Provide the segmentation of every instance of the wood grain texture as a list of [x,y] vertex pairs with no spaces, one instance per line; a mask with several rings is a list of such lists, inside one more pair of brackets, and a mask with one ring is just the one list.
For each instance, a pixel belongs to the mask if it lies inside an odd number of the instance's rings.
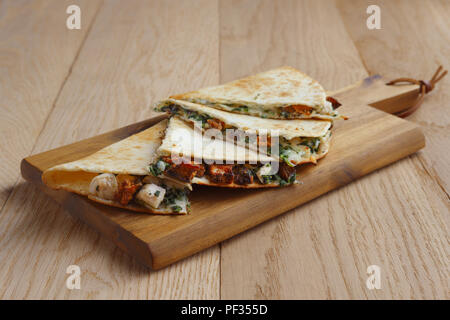
[[[348,30],[369,72],[379,72],[391,79],[402,76],[426,80],[430,79],[434,71],[440,64],[449,70],[450,44],[450,2],[437,0],[423,2],[415,0],[378,1],[382,14],[382,29],[372,31],[365,28],[358,28],[359,21],[366,18],[360,15],[370,3],[364,0],[358,1],[345,1],[339,0],[338,6]],[[450,116],[448,110],[450,76],[447,75],[425,99],[422,107],[407,119],[420,125],[426,137],[427,144],[425,149],[412,158],[412,164],[420,174],[424,176],[424,180],[432,179],[435,183],[432,191],[426,189],[426,193],[440,200],[446,205],[423,216],[431,223],[436,219],[445,221],[446,225],[443,229],[445,250],[441,251],[446,255],[445,264],[441,265],[443,276],[449,278],[449,245],[448,232],[450,224],[450,167],[447,162],[450,155]],[[444,282],[448,299],[450,290],[448,284]]]
[[[64,82],[70,73],[70,68],[78,53],[92,21],[100,5],[100,1],[44,1],[0,1],[0,109],[2,113],[0,120],[1,139],[0,146],[0,209],[4,205],[19,177],[19,167],[20,159],[30,154]],[[65,10],[69,4],[76,4],[83,7],[83,26],[81,30],[67,30],[66,25],[66,17]]]
[[[380,73],[389,78],[393,79],[401,76],[425,80],[429,80],[440,63],[448,70],[450,67],[450,10],[450,2],[437,0],[425,1],[414,0],[378,1],[382,14],[382,28],[378,30],[371,30],[359,27],[366,18],[365,9],[372,1],[349,1],[341,0],[338,4],[348,30],[366,66],[371,73]],[[447,162],[450,155],[450,114],[448,110],[450,76],[447,75],[425,99],[424,106],[412,115],[408,119],[421,125],[428,141],[426,149],[419,155],[418,159],[431,177],[441,186],[441,194],[445,197],[449,197],[450,183],[450,167]]]
[[[322,197],[250,231],[222,243],[221,260],[221,297],[225,299],[235,298],[256,299],[272,298],[299,299],[317,299],[444,298],[448,296],[448,238],[443,213],[448,211],[448,202],[438,195],[438,186],[413,157],[367,176],[356,182]],[[348,85],[366,73],[359,55],[342,21],[340,13],[332,1],[222,1],[221,6],[221,82],[277,65],[290,64],[310,74],[321,82],[329,90]],[[382,290],[368,290],[365,284],[367,267],[373,264],[380,265],[382,272]],[[365,19],[357,24],[353,21],[354,28],[365,28]],[[387,57],[378,51],[380,60]],[[418,62],[408,65],[411,71]],[[236,52],[240,52],[238,65]],[[366,143],[370,144],[372,140],[368,138]]]
[[[423,126],[427,138],[427,150],[370,175],[232,239],[222,244],[220,261],[217,246],[163,270],[151,273],[98,234],[65,214],[56,203],[33,186],[21,181],[11,189],[19,174],[19,160],[32,151],[36,153],[92,136],[152,116],[140,101],[148,102],[166,95],[220,82],[285,64],[297,67],[309,73],[331,91],[349,85],[369,74],[380,73],[392,79],[402,75],[428,79],[440,61],[448,68],[448,1],[378,1],[382,7],[382,30],[370,31],[365,28],[367,1],[337,1],[338,13],[333,1],[221,1],[163,1],[120,2],[107,0],[102,8],[77,59],[83,58],[66,77],[59,75],[59,62],[70,67],[74,59],[70,58],[69,49],[81,43],[77,34],[69,33],[62,40],[56,36],[67,32],[44,23],[66,18],[63,1],[0,1],[0,77],[1,108],[7,110],[0,122],[2,136],[1,149],[9,152],[1,167],[2,203],[10,195],[0,214],[0,298],[139,298],[380,298],[448,298],[449,261],[448,218],[448,167],[445,154],[448,149],[448,115],[445,111],[448,99],[448,77],[427,97],[421,111],[409,118]],[[72,291],[65,289],[65,267],[77,263],[82,269],[82,289]],[[382,290],[370,291],[365,287],[368,264],[378,264],[382,269]],[[94,1],[74,1],[69,3],[82,3],[83,26],[87,25],[91,6],[98,6]],[[56,111],[40,136],[42,125],[53,107]],[[63,14],[52,19],[53,10]]]
[[[419,95],[419,85],[407,85],[389,86],[385,84],[390,81],[378,74],[366,78],[352,85],[336,90],[327,92],[332,96],[339,94],[339,102],[344,105],[350,102],[357,104],[366,104],[386,112],[393,114],[400,111],[404,108],[410,106],[415,102]],[[350,90],[356,87],[359,90]],[[385,97],[384,99],[380,100],[380,97]]]
[[[100,10],[50,116],[37,141],[34,152],[39,152],[88,137],[144,119],[153,115],[149,103],[174,92],[188,90],[218,82],[218,9],[216,1],[159,1],[105,1]],[[219,247],[213,248],[190,259],[159,272],[152,273],[84,224],[69,217],[60,207],[41,192],[28,184],[20,183],[14,190],[7,202],[0,217],[0,259],[3,263],[0,268],[0,298],[138,298],[142,299],[165,298],[219,298]],[[66,268],[73,263],[79,265],[82,272],[82,290],[69,290],[65,288]]]
[[[424,138],[418,127],[396,117],[369,107],[352,103],[351,99],[347,99],[347,104],[341,111],[349,116],[350,120],[338,122],[333,131],[333,152],[317,166],[300,166],[297,171],[301,184],[287,188],[275,188],[271,190],[231,190],[196,186],[191,198],[192,213],[187,216],[165,216],[134,214],[126,210],[115,209],[94,203],[84,198],[65,191],[56,191],[43,187],[44,190],[59,202],[73,215],[90,225],[115,243],[123,250],[136,258],[142,263],[154,269],[159,269],[231,237],[336,188],[344,185],[370,172],[415,152],[424,146]],[[42,186],[41,176],[43,171],[57,164],[77,160],[125,137],[159,122],[161,117],[116,130],[98,137],[92,138],[26,158],[22,163],[22,174],[27,180]],[[365,81],[349,90],[366,92],[371,85],[379,90],[377,81]],[[392,99],[392,88],[386,91],[391,95],[379,95],[380,100]],[[338,100],[345,96],[346,91],[335,95]],[[346,96],[359,96],[355,93]],[[365,143],[370,139],[371,144]]]

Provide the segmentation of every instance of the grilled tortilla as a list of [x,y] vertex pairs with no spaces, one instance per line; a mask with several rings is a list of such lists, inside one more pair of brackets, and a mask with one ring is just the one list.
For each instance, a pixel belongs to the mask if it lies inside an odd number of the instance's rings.
[[222,85],[204,88],[196,91],[171,96],[170,98],[192,102],[234,113],[245,114],[263,118],[282,119],[308,119],[313,118],[331,120],[341,117],[335,109],[341,105],[334,99],[327,96],[325,91],[319,83],[305,74],[291,67],[282,67],[230,82]]
[[55,166],[43,172],[42,181],[48,186],[54,189],[61,189],[85,196],[94,201],[108,205],[140,212],[159,214],[187,214],[190,206],[187,195],[190,188],[190,184],[177,181],[173,179],[162,179],[154,177],[149,171],[149,166],[156,158],[156,149],[160,146],[168,120],[164,120],[150,128],[104,148],[91,155],[79,160]]
[[279,157],[289,165],[294,166],[307,162],[315,162],[328,152],[330,136],[330,130],[332,125],[331,121],[310,119],[306,120],[294,120],[264,119],[247,115],[235,114],[227,112],[210,107],[189,102],[172,99],[168,99],[159,103],[155,110],[166,112],[172,115],[176,115],[185,120],[193,123],[197,122],[201,125],[203,130],[211,129],[217,129],[223,132],[225,137],[227,129],[239,130],[246,132],[253,132],[257,137],[258,144],[261,144],[260,134],[267,135],[266,144],[270,145],[271,137],[271,132],[277,132],[279,139]]
[[[156,177],[170,177],[187,183],[236,188],[252,188],[275,187],[293,184],[296,180],[296,173],[295,168],[289,166],[275,157],[262,152],[257,152],[242,145],[233,143],[223,139],[219,136],[211,137],[195,131],[192,124],[175,116],[170,119],[166,134],[158,151],[159,157],[149,169]],[[220,130],[215,133],[220,134]]]

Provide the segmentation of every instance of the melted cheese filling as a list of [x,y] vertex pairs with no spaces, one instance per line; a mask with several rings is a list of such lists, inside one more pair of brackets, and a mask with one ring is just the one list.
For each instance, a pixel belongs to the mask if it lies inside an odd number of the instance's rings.
[[327,119],[332,120],[340,117],[339,113],[333,109],[330,102],[326,101],[324,105],[320,105],[314,106],[312,112],[308,114],[293,112],[289,112],[284,109],[290,106],[282,106],[274,108],[269,109],[265,109],[264,106],[250,106],[234,104],[233,105],[223,104],[215,104],[204,101],[203,103],[198,101],[190,101],[196,103],[200,103],[214,108],[219,109],[230,112],[244,114],[258,117],[262,118],[285,119],[307,119],[316,118]]

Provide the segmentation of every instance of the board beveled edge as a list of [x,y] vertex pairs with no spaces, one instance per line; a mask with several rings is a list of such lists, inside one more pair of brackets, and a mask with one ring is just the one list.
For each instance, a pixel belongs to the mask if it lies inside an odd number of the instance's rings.
[[[148,128],[168,117],[165,113],[145,120],[122,127],[99,135],[78,141],[26,157],[22,160],[40,165],[48,159],[45,158],[51,158],[54,162],[51,166],[80,159],[93,153],[109,145],[119,141]],[[41,172],[49,167],[41,168],[35,168]],[[72,157],[75,153],[77,157]],[[83,145],[82,149],[79,148]]]
[[[232,207],[217,214],[206,217],[201,224],[214,226],[206,232],[203,230],[198,230],[196,225],[192,225],[185,228],[179,229],[156,240],[152,241],[151,245],[154,256],[154,269],[159,269],[192,255],[248,230],[302,205],[323,195],[346,185],[366,175],[402,159],[422,149],[425,145],[425,138],[420,128],[415,124],[408,122],[407,128],[408,129],[398,134],[399,141],[401,136],[408,137],[409,143],[408,147],[402,150],[397,145],[393,145],[385,150],[386,153],[392,152],[396,155],[388,160],[384,160],[380,157],[381,160],[368,165],[362,154],[361,157],[361,165],[356,169],[348,168],[344,162],[332,169],[334,174],[339,176],[337,183],[328,185],[326,189],[307,191],[306,196],[298,197],[299,201],[294,202],[290,202],[285,199],[278,201],[282,205],[270,212],[262,210],[255,213],[255,210],[243,210],[238,213]],[[221,218],[226,218],[229,224],[230,218],[234,219],[238,222],[229,229],[223,229],[223,224],[219,223]],[[174,241],[179,242],[183,238],[184,246],[169,245]],[[169,248],[180,248],[175,252],[172,251],[170,255],[165,252]],[[211,234],[214,234],[214,239],[211,241]],[[319,183],[326,183],[326,181],[322,181]],[[195,237],[191,235],[195,233]]]
[[[356,169],[346,167],[345,163],[332,169],[334,174],[338,175],[338,182],[318,191],[314,190],[295,203],[287,201],[272,211],[255,214],[255,210],[244,210],[237,213],[232,207],[204,218],[201,222],[178,229],[173,232],[147,242],[111,219],[105,211],[105,207],[82,197],[62,190],[57,191],[44,186],[41,180],[42,169],[32,163],[44,161],[46,154],[52,156],[64,150],[69,150],[70,146],[90,144],[88,152],[94,152],[106,145],[114,142],[148,127],[165,118],[165,116],[160,116],[137,123],[94,137],[28,157],[22,160],[21,167],[22,175],[25,179],[38,185],[44,192],[52,197],[58,202],[73,216],[82,220],[109,239],[125,252],[134,257],[141,263],[155,270],[165,267],[243,232],[316,198],[330,191],[343,186],[371,172],[390,164],[415,152],[424,147],[425,139],[423,134],[417,125],[399,118],[403,131],[396,133],[396,137],[407,137],[408,147],[400,146],[398,142],[383,152],[393,152],[394,156],[386,159],[379,159],[376,163],[360,165]],[[236,224],[224,229],[218,227],[222,218],[233,219]],[[210,225],[211,229],[205,230],[199,229],[199,225]],[[117,208],[108,207],[108,212],[113,213]]]
[[[44,185],[41,180],[41,171],[25,159],[21,160],[21,174],[24,179],[36,185],[45,193],[56,201],[73,217],[79,219],[96,231],[100,233],[115,244],[121,249],[138,260],[142,264],[153,269],[153,256],[148,243],[139,238],[109,218],[102,210],[103,205],[92,201],[79,195],[62,190],[54,190]],[[110,207],[111,211],[121,209]],[[88,211],[93,214],[85,214]]]
[[[122,227],[111,219],[100,209],[103,206],[78,195],[62,190],[54,190],[44,185],[41,180],[42,170],[32,163],[40,160],[48,155],[52,156],[57,154],[62,150],[70,150],[72,146],[83,144],[90,147],[87,152],[80,157],[86,156],[99,150],[107,145],[111,144],[143,130],[153,125],[168,117],[163,114],[135,123],[92,137],[24,158],[20,163],[21,174],[24,179],[36,185],[45,193],[54,199],[68,211],[71,216],[78,218],[103,235],[114,243],[125,252],[134,257],[141,263],[148,267],[153,268],[153,259],[149,244],[144,241]],[[95,211],[95,215],[82,214],[86,210]],[[52,165],[67,162],[62,158]],[[119,210],[111,207],[110,210]]]

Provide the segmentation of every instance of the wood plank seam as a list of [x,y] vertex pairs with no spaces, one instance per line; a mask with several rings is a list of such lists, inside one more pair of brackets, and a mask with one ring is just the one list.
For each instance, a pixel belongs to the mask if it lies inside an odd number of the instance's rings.
[[[147,105],[168,94],[218,83],[217,62],[217,20],[214,16],[217,11],[217,3],[213,1],[138,1],[126,4],[119,1],[104,1],[95,22],[70,76],[44,129],[37,142],[35,153],[121,127],[154,116]],[[16,188],[3,212],[11,217],[12,223],[24,224],[37,232],[30,232],[30,238],[39,238],[30,249],[31,254],[23,254],[17,245],[9,242],[10,246],[1,252],[12,266],[7,279],[9,285],[3,295],[7,297],[22,297],[81,298],[218,298],[218,247],[160,272],[150,272],[102,237],[96,242],[99,238],[90,228],[79,221],[73,222],[58,204],[47,206],[52,201],[39,190],[32,190],[30,185],[19,182],[20,187]],[[61,290],[64,286],[66,265],[78,264],[85,275],[82,290],[70,291]],[[84,29],[72,51],[50,97],[44,104],[48,110],[87,29]],[[174,23],[170,26],[163,26],[166,13],[171,13]],[[4,224],[2,229],[11,232],[2,239],[5,243],[8,235],[15,239],[17,234]],[[29,144],[28,152],[47,113],[45,112]],[[39,278],[26,265],[34,265],[44,276]],[[21,275],[20,267],[24,268],[28,276]],[[121,111],[125,108],[131,112],[124,116]],[[14,214],[26,206],[24,214]],[[89,12],[91,20],[95,12],[96,7]],[[43,250],[40,245],[43,241],[48,245]],[[38,220],[44,224],[33,224],[33,219]],[[76,224],[76,232],[72,232],[72,223]],[[197,61],[193,64],[186,65],[185,61]],[[2,274],[8,272],[6,267],[1,270]],[[186,21],[194,22],[180,27]],[[197,49],[204,44],[205,51]],[[169,63],[162,63],[161,59],[167,59]],[[30,190],[34,197],[26,196]],[[179,45],[187,50],[178,50]],[[49,285],[44,288],[46,278]],[[46,222],[47,216],[53,220]],[[19,284],[15,279],[22,279]],[[37,231],[44,228],[44,232]]]
[[87,31],[76,53],[73,61],[69,68],[68,72],[66,76],[62,82],[57,94],[54,100],[51,108],[44,122],[38,135],[36,136],[35,143],[30,153],[32,155],[35,149],[37,140],[38,140],[42,133],[47,123],[49,118],[55,107],[57,102],[58,102],[60,95],[68,79],[71,75],[73,70],[73,67],[78,59],[80,53],[82,49],[83,48],[87,38],[91,31],[91,29],[103,4],[103,0],[102,0],[99,7],[98,7],[91,22],[88,26]]
[[[345,15],[345,11],[343,7],[337,5],[338,11],[342,18],[345,29],[354,45],[357,51],[360,56],[366,70],[370,73],[370,71],[365,61],[365,57],[369,60],[369,57],[366,57],[364,51],[363,49],[359,47],[357,43],[357,39],[351,31],[349,25],[353,21],[349,21]],[[437,174],[435,176],[427,167],[426,162],[427,160],[423,153],[419,152],[417,155],[417,161],[415,157],[411,158],[415,164],[418,160],[419,162],[418,166],[424,168],[424,171],[431,179],[445,194],[447,199],[450,199],[449,193],[446,189],[445,185]],[[416,120],[415,118],[414,122],[423,127],[426,128],[427,124]],[[438,66],[443,61],[436,61],[435,59],[434,63]],[[400,76],[409,76],[405,74],[398,74],[399,78]],[[418,75],[411,74],[410,77],[417,77]],[[426,74],[433,72],[433,70],[429,70]],[[439,90],[439,84],[435,90]],[[445,86],[441,82],[441,87]],[[337,0],[335,3],[337,4]],[[426,78],[423,80],[427,80]]]
[[[439,270],[445,269],[444,241],[439,244],[437,240],[446,234],[440,221],[446,209],[439,192],[418,164],[405,159],[341,190],[329,194],[321,200],[303,207],[300,214],[282,216],[277,223],[268,223],[256,232],[248,232],[237,241],[226,242],[222,249],[223,298],[332,298],[395,299],[413,297],[442,297],[446,286]],[[371,1],[341,1],[348,11],[335,12],[333,5],[325,1],[277,1],[280,6],[265,0],[259,8],[253,1],[228,2],[221,29],[225,30],[228,37],[222,44],[222,68],[228,81],[240,75],[273,67],[280,62],[297,66],[324,82],[324,86],[330,88],[344,84],[354,74],[376,72],[393,79],[404,75],[419,57],[431,54],[426,48],[414,50],[414,38],[422,42],[429,37],[440,48],[445,48],[437,37],[432,37],[433,25],[424,33],[407,33],[410,22],[422,30],[424,19],[417,24],[418,17],[432,17],[418,0],[415,5],[405,1],[389,2],[390,7],[383,10],[383,29],[391,21],[392,39],[373,44],[373,39],[380,38],[381,31],[370,31],[365,28],[366,10]],[[368,291],[365,285],[367,265],[378,264],[383,270],[383,290]],[[289,246],[281,247],[274,235],[280,233],[290,241]],[[375,53],[377,63],[383,66],[383,59],[391,57],[385,64],[389,67],[381,68],[374,64],[371,53]],[[425,152],[421,155],[429,167],[432,154]],[[442,125],[445,119],[423,117]],[[443,8],[436,3],[430,6],[441,13]],[[443,187],[450,180],[439,174]],[[409,93],[398,99],[405,103],[409,98]],[[429,170],[431,174],[441,173],[433,166]],[[264,254],[272,254],[274,260],[266,259]],[[287,223],[293,224],[284,230],[280,227]],[[434,141],[434,147],[443,147],[438,141]],[[400,12],[400,5],[411,9]],[[444,161],[440,160],[441,169],[446,167]],[[295,29],[297,21],[305,22]],[[414,53],[406,55],[403,48]],[[395,101],[386,102],[394,108]],[[421,233],[426,240],[421,239],[416,233]],[[405,39],[402,47],[396,45]],[[342,266],[337,272],[335,265]],[[403,67],[401,59],[407,60]],[[335,232],[326,232],[326,227]],[[414,123],[418,119],[411,116]],[[325,44],[321,47],[321,38]],[[296,47],[299,38],[301,43]],[[441,104],[448,100],[442,99]]]
[[412,156],[408,156],[414,161],[416,161],[413,159],[417,158],[417,160],[421,167],[424,171],[431,179],[431,180],[435,182],[439,188],[447,198],[449,201],[450,199],[450,195],[442,184],[439,179],[430,173],[428,168],[427,167],[424,162],[425,160],[421,156],[421,152],[417,152],[417,157]]
[[[439,180],[438,177],[431,174],[424,163],[425,159],[424,160],[420,152],[418,152],[416,157],[412,155],[408,156],[413,162],[417,161],[419,165],[424,171],[431,179],[443,192],[449,201],[450,199],[450,195],[442,184]],[[338,11],[342,19],[345,30],[353,43],[355,48],[358,53],[360,60],[369,76],[372,74],[365,60],[363,52],[361,51],[351,33],[348,28],[348,23],[344,16],[338,7]]]
[[[48,112],[45,120],[44,121],[38,134],[36,135],[34,143],[32,148],[28,155],[32,155],[35,150],[37,142],[43,131],[47,123],[50,116],[53,111],[58,100],[60,96],[60,94],[72,72],[73,67],[76,62],[81,51],[87,38],[96,19],[101,7],[103,6],[103,0],[102,0],[100,4],[88,26],[87,31],[81,43],[68,70],[67,74],[64,78],[58,91],[52,104],[51,108]],[[0,215],[21,178],[20,172],[15,182],[8,195],[5,200],[1,206],[0,211]]]
[[[217,211],[212,216],[209,208],[197,217],[194,215],[183,218],[192,220],[184,226],[186,220],[174,220],[171,230],[164,230],[164,220],[160,217],[143,217],[152,229],[144,228],[144,220],[138,222],[129,220],[134,218],[128,214],[113,216],[101,211],[110,209],[102,207],[89,208],[90,204],[82,199],[71,199],[71,194],[54,193],[55,198],[69,209],[78,206],[80,209],[72,213],[91,225],[95,226],[131,255],[141,256],[146,265],[158,269],[224,240],[264,221],[291,209],[314,198],[320,194],[313,191],[304,193],[306,197],[300,203],[289,204],[287,199],[292,199],[293,192],[303,192],[291,188],[278,195],[283,206],[269,207],[270,213],[264,215],[258,206],[262,199],[256,194],[247,194],[252,198],[245,199],[250,211],[236,211],[225,203],[222,203],[222,211]],[[359,166],[351,168],[345,159],[354,159],[353,151],[341,143],[354,144],[353,138],[355,129],[348,128],[357,116],[362,116],[360,127],[379,130],[370,134],[373,139],[379,139],[385,147],[376,154],[382,158],[387,155],[397,159],[424,146],[423,136],[418,127],[406,121],[364,105],[357,105],[345,112],[353,119],[348,122],[337,124],[337,127],[347,126],[347,131],[341,131],[336,137],[336,153],[327,157],[314,176],[308,176],[305,168],[302,180],[307,184],[314,180],[320,185],[324,175],[333,171],[337,180],[333,183],[329,182],[326,188],[334,188],[349,183],[356,178],[389,163],[384,160],[364,162],[365,155],[373,153],[374,148],[367,144],[359,157]],[[157,117],[104,134],[24,159],[22,172],[25,179],[42,185],[40,174],[44,169],[53,166],[47,158],[58,157],[53,161],[62,161],[60,154],[69,157],[75,156],[69,149],[77,149],[77,145],[86,148],[86,146],[99,147],[95,141],[99,140],[106,145],[123,137],[125,133],[130,134],[146,123],[150,125],[159,121]],[[222,230],[219,225],[224,216],[234,221],[228,225],[236,225],[237,229]],[[401,145],[391,145],[405,139],[405,135],[409,135],[408,144],[413,144],[408,149],[403,151],[397,148]],[[132,250],[137,244],[128,237],[129,231],[140,240],[144,250]],[[209,225],[212,229],[198,238],[199,224]],[[117,233],[116,225],[125,225],[129,222],[126,233]],[[95,210],[104,221],[98,221],[94,216],[81,213]],[[192,202],[193,211],[199,204],[200,194],[196,193]],[[104,230],[107,215],[114,225],[111,230]],[[366,90],[368,82],[358,82],[354,89]],[[332,160],[340,151],[342,160],[340,164]],[[183,246],[169,247],[175,244],[182,239]],[[127,242],[123,237],[117,238],[117,234],[127,235]],[[251,210],[257,210],[257,221]],[[94,150],[84,150],[82,154],[87,154]],[[380,125],[384,125],[385,130],[381,132]],[[213,202],[220,208],[220,201]],[[370,84],[377,87],[377,81]],[[74,202],[82,200],[78,205]],[[359,138],[366,139],[367,135]],[[266,197],[261,192],[260,196]]]
[[335,0],[334,4],[340,16],[343,23],[344,29],[348,36],[348,37],[353,44],[353,45],[364,68],[368,75],[369,76],[373,75],[373,73],[371,73],[365,60],[364,57],[361,52],[351,34],[348,27],[346,20],[341,11],[336,5],[336,1]]
[[[422,155],[422,152],[420,152],[416,153],[417,157],[412,155],[408,156],[414,162],[418,162],[418,164],[430,178],[443,192],[443,194],[448,198],[446,199],[450,200],[450,195],[440,181],[439,182],[438,176],[435,176],[431,174],[424,162],[425,160]],[[360,54],[362,63],[363,63],[364,67],[369,74],[370,76],[370,71],[368,70],[361,53],[355,43],[355,47],[356,47],[359,54]],[[354,41],[353,38],[352,41]]]

